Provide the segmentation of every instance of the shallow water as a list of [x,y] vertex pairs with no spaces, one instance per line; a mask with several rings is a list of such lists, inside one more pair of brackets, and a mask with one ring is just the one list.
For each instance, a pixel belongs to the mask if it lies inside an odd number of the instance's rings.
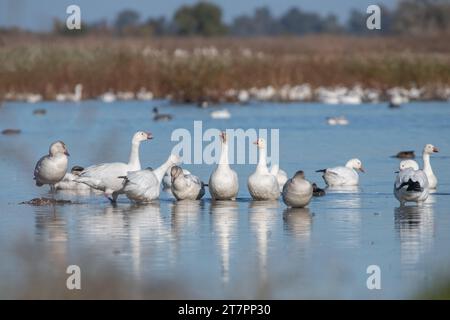
[[[210,109],[201,109],[194,106],[171,106],[166,101],[102,103],[88,100],[80,104],[41,103],[37,104],[7,103],[0,111],[0,129],[21,128],[21,135],[0,137],[0,298],[39,297],[222,298],[409,298],[439,282],[450,266],[450,140],[450,103],[413,103],[391,111],[386,105],[328,106],[317,104],[253,104],[245,106],[227,106],[232,114],[230,120],[214,120],[209,117]],[[350,158],[359,156],[368,172],[361,176],[360,189],[344,192],[329,192],[324,198],[314,198],[308,209],[287,210],[282,202],[252,202],[245,182],[255,165],[233,165],[240,178],[239,199],[235,202],[211,203],[209,194],[200,202],[176,202],[164,191],[159,202],[144,206],[131,205],[124,196],[114,208],[102,196],[59,193],[57,198],[73,200],[75,204],[53,207],[34,207],[17,203],[41,196],[49,196],[48,189],[35,187],[32,179],[35,162],[46,153],[50,142],[60,139],[66,142],[71,154],[70,165],[87,165],[102,162],[127,161],[130,136],[138,129],[150,130],[156,138],[140,147],[143,166],[156,167],[165,160],[175,144],[169,140],[175,128],[193,129],[193,120],[203,120],[203,128],[280,128],[280,166],[291,175],[298,169],[304,170],[310,180],[323,185],[320,175],[314,170],[345,163]],[[399,151],[414,149],[419,156],[425,143],[434,143],[442,152],[432,157],[432,165],[439,179],[439,189],[422,208],[412,207],[400,210],[391,192],[398,160],[390,157]],[[72,292],[65,289],[66,267],[72,264],[80,265],[82,274],[82,292]],[[381,290],[367,290],[368,265],[378,265],[381,269]],[[150,112],[154,105],[161,106],[161,110],[176,115],[172,122],[153,123]],[[347,127],[331,127],[326,124],[325,117],[344,115],[351,121]],[[213,167],[206,165],[185,166],[206,181]],[[47,115],[38,116],[31,114],[35,108],[47,108]]]

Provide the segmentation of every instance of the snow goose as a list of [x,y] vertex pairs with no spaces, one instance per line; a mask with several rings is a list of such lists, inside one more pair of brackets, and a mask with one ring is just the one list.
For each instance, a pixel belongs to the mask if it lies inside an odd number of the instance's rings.
[[260,138],[255,142],[259,150],[259,158],[256,170],[248,179],[248,188],[249,192],[254,200],[275,200],[279,198],[280,194],[280,188],[278,182],[277,177],[270,172],[267,167],[266,159],[267,155],[266,143],[264,139]]
[[61,141],[57,141],[52,143],[49,149],[49,154],[41,158],[37,163],[35,167],[34,174],[34,178],[38,187],[42,186],[46,184],[50,185],[52,193],[55,191],[55,184],[62,180],[66,173],[68,165],[68,158],[69,154],[66,145]]
[[55,184],[56,191],[57,190],[64,190],[85,191],[90,190],[90,187],[88,185],[78,182],[75,181],[79,176],[84,169],[84,168],[79,166],[76,166],[72,167],[71,172],[66,173],[62,180]]
[[429,192],[429,186],[427,177],[424,171],[420,170],[418,164],[413,160],[403,160],[400,164],[400,170],[398,173],[394,186],[394,195],[403,207],[406,202],[416,202],[419,206],[428,198]]
[[282,197],[285,204],[289,207],[300,208],[304,207],[308,205],[313,195],[313,187],[309,181],[305,180],[305,176],[303,171],[297,171],[293,178],[289,179],[286,183],[283,188]]
[[281,192],[285,183],[287,182],[288,178],[287,174],[284,170],[280,169],[278,164],[274,164],[271,166],[270,173],[275,176],[279,185],[280,192]]
[[155,170],[149,168],[142,170],[129,172],[126,176],[120,176],[123,183],[123,187],[120,193],[125,193],[128,198],[133,201],[139,203],[146,203],[151,202],[159,198],[160,192],[160,186],[165,172],[173,166],[178,164],[180,162],[180,158],[175,155],[170,155],[167,161]]
[[[166,191],[171,192],[172,179],[171,175],[171,171],[169,168],[165,174],[162,181],[163,190]],[[182,169],[184,175],[188,175],[192,173],[190,171],[186,169]]]
[[128,164],[119,162],[111,163],[107,163],[91,166],[85,169],[75,181],[87,184],[90,187],[104,192],[105,196],[113,203],[115,203],[120,191],[123,186],[123,179],[119,178],[119,176],[126,176],[128,172],[141,170],[141,166],[139,158],[139,151],[140,143],[153,138],[151,134],[141,131],[137,131],[132,138],[132,145]]
[[352,159],[347,162],[345,166],[342,166],[319,170],[315,171],[324,173],[323,178],[328,186],[357,186],[359,183],[359,176],[356,170],[363,172],[365,172],[363,168],[362,163],[359,159]]
[[115,101],[116,101],[116,95],[111,89],[100,96],[100,99],[105,103],[111,103]]
[[216,110],[210,113],[211,118],[216,119],[227,119],[231,118],[231,113],[226,109],[219,109],[221,110]]
[[222,132],[220,136],[222,142],[221,149],[221,153],[219,163],[216,168],[211,175],[209,181],[209,190],[213,200],[235,200],[236,196],[237,196],[239,187],[238,182],[238,177],[236,172],[230,168],[228,160],[228,147],[227,136],[225,132]]
[[426,144],[423,150],[423,162],[424,166],[423,167],[423,171],[426,175],[428,179],[429,187],[431,189],[436,189],[437,185],[437,179],[432,170],[430,162],[430,156],[431,154],[439,152],[438,148],[437,148],[431,144]]
[[205,193],[204,184],[198,177],[191,174],[185,174],[183,169],[178,166],[173,166],[171,169],[171,180],[172,178],[171,189],[172,193],[177,200],[200,200]]

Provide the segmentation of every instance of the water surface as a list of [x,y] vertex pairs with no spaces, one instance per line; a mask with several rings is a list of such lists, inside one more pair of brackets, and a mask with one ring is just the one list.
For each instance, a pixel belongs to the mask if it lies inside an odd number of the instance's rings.
[[[209,117],[210,110],[189,106],[171,106],[167,101],[104,103],[88,101],[79,104],[42,103],[38,104],[8,103],[0,110],[0,129],[21,128],[21,135],[0,137],[0,298],[75,298],[79,297],[166,298],[408,298],[435,285],[450,267],[450,140],[450,105],[446,103],[412,103],[398,110],[389,110],[386,105],[328,106],[314,103],[227,105],[233,117],[228,120],[214,120]],[[211,202],[209,192],[200,202],[176,202],[169,194],[162,192],[160,201],[144,206],[133,205],[123,196],[115,208],[102,196],[59,193],[58,198],[72,200],[75,204],[53,207],[34,207],[17,203],[41,196],[49,196],[47,188],[35,187],[32,179],[35,162],[46,153],[51,142],[58,139],[65,141],[71,153],[70,165],[88,165],[103,162],[128,160],[130,136],[138,129],[150,130],[156,138],[141,145],[142,165],[156,167],[166,159],[175,143],[170,141],[171,132],[178,127],[193,130],[194,120],[203,120],[203,128],[275,128],[280,129],[280,165],[290,175],[302,168],[309,179],[323,185],[321,177],[315,170],[342,164],[352,157],[360,158],[368,172],[361,176],[360,189],[344,192],[329,192],[324,198],[315,198],[307,209],[287,209],[281,201],[269,202],[251,202],[246,185],[247,178],[254,170],[254,165],[233,165],[240,178],[239,199],[235,202]],[[400,209],[391,192],[398,160],[389,157],[401,150],[415,149],[419,156],[425,143],[431,143],[441,148],[441,153],[432,157],[432,165],[439,179],[439,189],[424,206]],[[66,267],[72,264],[80,265],[82,272],[82,292],[72,292],[65,289]],[[374,264],[381,267],[382,290],[368,290],[366,268]],[[154,105],[176,116],[172,122],[156,123],[152,121],[151,110]],[[190,165],[185,167],[206,181],[214,167],[208,165]],[[331,127],[326,124],[325,117],[344,115],[351,121],[347,127]],[[32,115],[35,108],[47,108],[45,116]]]

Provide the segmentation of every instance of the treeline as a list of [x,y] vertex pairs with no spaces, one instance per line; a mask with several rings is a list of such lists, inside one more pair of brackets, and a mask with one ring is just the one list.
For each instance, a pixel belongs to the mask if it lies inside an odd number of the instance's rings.
[[346,33],[359,35],[376,34],[380,35],[401,34],[420,34],[450,32],[450,0],[401,0],[396,8],[391,10],[381,4],[381,30],[367,30],[366,21],[368,14],[364,11],[352,10],[347,21],[341,23],[336,16],[332,14],[324,16],[316,13],[308,12],[296,7],[290,9],[279,17],[274,16],[268,7],[255,8],[253,15],[243,15],[236,17],[229,25],[223,22],[221,8],[213,3],[201,1],[191,6],[186,5],[179,8],[170,20],[162,17],[143,19],[138,12],[131,10],[125,10],[119,13],[112,23],[101,21],[82,26],[81,30],[76,32],[67,30],[65,22],[56,20],[52,31],[57,34],[69,35],[78,34],[110,34],[120,36],[219,36],[223,35],[242,36],[267,36],[315,34],[319,33],[338,34]]

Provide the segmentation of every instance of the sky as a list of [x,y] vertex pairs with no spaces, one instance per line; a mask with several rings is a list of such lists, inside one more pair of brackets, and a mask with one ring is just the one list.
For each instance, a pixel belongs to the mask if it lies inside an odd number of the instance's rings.
[[[80,5],[82,21],[89,23],[103,19],[113,21],[117,13],[124,9],[133,9],[139,12],[143,18],[162,16],[171,17],[177,8],[184,4],[193,4],[199,0],[70,0],[0,0],[0,26],[17,26],[31,30],[49,30],[55,17],[65,21],[67,16],[66,11],[67,6],[73,4]],[[383,4],[392,8],[398,0],[209,0],[222,8],[225,22],[231,22],[236,15],[251,14],[256,7],[263,6],[269,7],[275,16],[281,15],[289,8],[295,6],[307,11],[317,12],[323,15],[333,13],[337,15],[342,22],[347,19],[349,11],[353,8],[365,11],[370,4]]]

